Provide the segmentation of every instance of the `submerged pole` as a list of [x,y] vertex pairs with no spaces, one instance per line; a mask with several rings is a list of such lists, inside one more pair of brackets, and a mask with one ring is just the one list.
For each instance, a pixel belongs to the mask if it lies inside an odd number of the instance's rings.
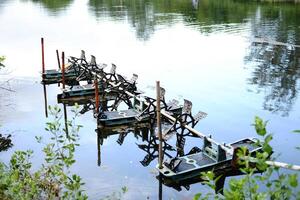
[[64,102],[63,107],[64,113],[65,127],[65,132],[68,139],[69,137],[68,129],[68,125],[67,112],[66,105]]
[[45,62],[44,58],[45,60],[44,53],[44,38],[41,38],[41,42],[42,52],[42,72],[43,76],[45,72]]
[[159,140],[159,168],[162,169],[163,154],[162,149],[162,139],[161,122],[161,116],[160,99],[161,99],[160,94],[160,83],[158,80],[156,83],[156,93],[157,91],[156,97],[157,95],[156,101],[156,105],[157,121],[158,134]]
[[97,129],[97,165],[100,166],[101,166],[101,140],[100,142],[101,139],[100,138],[101,134],[99,129]]
[[63,51],[62,53],[62,79],[63,89],[65,89],[65,55]]
[[[56,50],[57,59],[58,65],[58,69],[61,70],[61,66],[60,61],[59,52],[60,51]],[[60,87],[60,83],[58,83],[59,88]]]
[[159,181],[159,190],[158,199],[160,200],[164,199],[162,197],[163,190],[162,189],[162,175],[161,174],[157,175],[160,177],[158,177]]
[[47,101],[47,97],[46,84],[43,84],[44,95],[44,99],[45,113],[46,118],[48,118],[48,112],[47,107],[48,109]]
[[99,111],[99,94],[98,81],[96,77],[94,81],[95,91],[95,113],[97,114]]
[[[45,64],[44,49],[44,38],[41,38],[41,42],[42,54],[42,79],[44,79],[45,73]],[[45,82],[43,85],[44,97],[45,111],[45,115],[47,119],[48,117],[48,113],[47,106],[48,108],[47,101],[47,94],[46,85]]]

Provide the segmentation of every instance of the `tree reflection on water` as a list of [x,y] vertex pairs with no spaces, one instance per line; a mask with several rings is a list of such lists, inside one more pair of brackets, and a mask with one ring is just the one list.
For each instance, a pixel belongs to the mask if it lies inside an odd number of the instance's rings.
[[[296,45],[300,45],[300,5],[290,4],[269,4],[250,2],[227,0],[220,1],[210,0],[192,0],[188,1],[174,0],[130,0],[126,1],[108,0],[89,0],[87,4],[89,12],[96,20],[107,20],[107,17],[113,21],[125,22],[129,24],[136,34],[137,39],[144,41],[149,40],[155,32],[163,26],[168,27],[179,23],[199,31],[204,34],[217,33],[221,31],[229,32],[234,31],[234,34],[247,31],[250,38],[265,38],[269,40]],[[257,91],[265,93],[263,108],[272,112],[278,113],[284,116],[288,115],[294,105],[299,89],[299,84],[297,85],[299,77],[299,62],[300,52],[299,48],[289,45],[262,43],[253,41],[249,47],[248,52],[244,59],[246,66],[254,66],[251,76],[248,80],[249,84],[255,86]],[[72,4],[75,0],[21,0],[24,1],[30,1],[43,6],[52,15],[57,15]],[[0,10],[3,3],[7,1],[0,1]]]
[[60,14],[60,12],[67,9],[73,2],[73,0],[22,0],[25,1],[30,1],[34,3],[40,4],[41,5],[45,8],[46,8],[49,13],[50,14],[55,16]]
[[282,9],[278,7],[273,8],[267,7],[262,8],[257,10],[256,15],[252,18],[251,25],[251,34],[253,37],[266,38],[271,41],[279,41],[284,44],[261,43],[253,42],[249,48],[249,52],[245,59],[245,63],[255,63],[251,78],[249,78],[249,84],[257,85],[257,91],[259,92],[264,91],[265,95],[263,106],[266,110],[286,116],[289,114],[296,100],[297,95],[300,89],[297,83],[300,76],[300,48],[297,46],[293,46],[300,44],[299,38],[300,38],[299,28],[295,19],[300,19],[300,13],[293,9]]

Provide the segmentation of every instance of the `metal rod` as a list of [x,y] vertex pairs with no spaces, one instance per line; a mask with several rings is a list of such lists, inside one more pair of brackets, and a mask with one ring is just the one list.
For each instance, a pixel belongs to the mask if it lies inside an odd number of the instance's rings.
[[46,118],[48,118],[48,112],[47,107],[48,109],[47,101],[47,97],[46,84],[43,84],[44,95],[44,99],[45,113]]
[[159,141],[159,168],[161,169],[163,168],[162,164],[163,160],[162,143],[162,138],[161,121],[161,116],[160,99],[161,99],[160,94],[160,83],[158,80],[156,83],[156,93],[157,91],[156,98],[156,107],[157,121],[157,125]]
[[275,161],[266,161],[266,164],[270,166],[272,166],[288,169],[293,170],[300,171],[300,166],[298,165],[293,165],[281,162]]
[[44,53],[44,38],[41,38],[41,42],[42,52],[42,74],[46,73],[45,72],[45,62],[44,58],[45,60]]
[[95,93],[95,112],[98,113],[99,111],[99,94],[98,81],[96,77],[94,81]]
[[62,79],[63,89],[65,89],[65,55],[63,51],[62,53]]

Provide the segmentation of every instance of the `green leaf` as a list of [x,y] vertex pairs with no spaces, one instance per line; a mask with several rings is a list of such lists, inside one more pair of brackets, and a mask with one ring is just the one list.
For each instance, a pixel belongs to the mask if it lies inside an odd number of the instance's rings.
[[193,200],[199,200],[201,198],[202,194],[201,193],[197,193],[193,198]]
[[271,146],[268,144],[264,144],[263,147],[263,152],[264,150],[267,154],[268,153],[269,156],[271,154],[273,150]]
[[293,187],[297,187],[298,185],[297,174],[289,174],[288,177],[289,184]]
[[254,124],[256,132],[258,135],[263,136],[267,133],[266,128],[267,122],[265,122],[260,118],[257,116],[255,116],[255,122]]
[[269,143],[273,138],[274,137],[270,134],[268,135],[267,135],[265,139],[265,143]]

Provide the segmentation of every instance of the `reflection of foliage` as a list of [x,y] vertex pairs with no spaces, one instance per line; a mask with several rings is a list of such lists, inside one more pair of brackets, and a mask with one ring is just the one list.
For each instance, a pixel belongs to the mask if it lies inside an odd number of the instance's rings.
[[[202,0],[197,2],[178,0],[156,0],[152,1],[146,0],[131,0],[123,2],[124,1],[108,0],[89,0],[89,9],[97,18],[106,17],[110,17],[116,20],[128,20],[129,22],[136,31],[138,39],[142,39],[147,40],[159,25],[169,26],[175,22],[181,21],[186,25],[194,24],[196,28],[198,27],[200,31],[207,32],[211,32],[218,27],[209,25],[221,24],[221,25],[229,23],[243,23],[245,19],[250,11],[254,12],[255,8],[247,3],[237,3],[231,0],[217,1]],[[235,9],[235,13],[231,11]]]
[[59,11],[66,9],[73,1],[74,0],[29,0],[35,3],[41,4],[43,6],[50,12],[55,15],[59,13]]
[[92,11],[97,18],[109,16],[115,20],[123,20],[127,19],[136,31],[138,38],[146,40],[150,38],[150,36],[154,31],[155,21],[153,17],[153,10],[151,4],[146,1],[139,1],[133,0],[122,2],[124,1],[106,0],[90,0],[89,3],[90,10]]
[[262,89],[266,92],[264,107],[267,110],[274,112],[279,112],[287,116],[296,99],[298,90],[297,82],[300,77],[300,64],[299,59],[300,53],[300,49],[293,46],[299,44],[300,40],[299,28],[297,27],[295,19],[300,18],[300,12],[296,12],[296,9],[283,8],[279,7],[267,8],[267,7],[260,11],[260,17],[254,17],[251,22],[252,35],[255,37],[266,38],[271,41],[278,41],[282,43],[281,45],[275,44],[259,43],[253,42],[250,48],[249,53],[245,58],[245,62],[255,62],[256,66],[249,81],[250,83],[258,86],[258,92]]

